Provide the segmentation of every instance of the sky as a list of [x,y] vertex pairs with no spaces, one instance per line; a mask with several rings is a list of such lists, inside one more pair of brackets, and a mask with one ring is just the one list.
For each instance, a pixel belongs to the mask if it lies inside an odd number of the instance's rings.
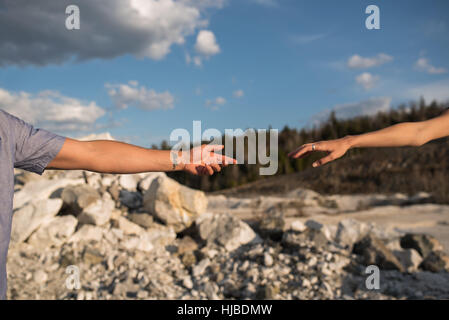
[[[383,111],[417,99],[445,101],[449,99],[449,1],[374,0],[316,1],[282,0],[43,0],[0,0],[0,108],[5,110],[37,126],[71,137],[80,137],[93,133],[110,132],[113,138],[148,147],[168,139],[173,129],[182,128],[192,132],[192,121],[201,120],[202,129],[215,128],[223,132],[227,129],[268,128],[282,129],[286,125],[295,128],[308,127],[326,118],[333,109],[340,118]],[[380,29],[366,29],[365,21],[370,14],[364,12],[369,4],[379,7]],[[66,8],[69,4],[79,7],[80,29],[68,30]]]

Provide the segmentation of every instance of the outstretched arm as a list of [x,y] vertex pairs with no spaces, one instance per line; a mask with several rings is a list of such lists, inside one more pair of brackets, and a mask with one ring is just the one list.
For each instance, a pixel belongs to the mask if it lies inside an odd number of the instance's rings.
[[[235,160],[213,152],[223,149],[223,146],[212,146],[204,145],[196,148],[201,153],[201,160],[194,163],[191,161],[182,161],[181,152],[177,153],[179,157],[175,164],[173,163],[170,155],[170,151],[147,149],[122,142],[102,140],[92,141],[80,141],[67,138],[63,146],[59,153],[48,165],[48,169],[76,169],[85,170],[103,173],[116,173],[120,174],[135,173],[157,171],[176,171],[183,170],[195,174],[212,174],[220,171],[222,166],[229,164],[235,163]],[[190,157],[193,158],[194,148],[190,152]]]
[[327,156],[313,163],[314,167],[320,166],[343,156],[350,148],[371,147],[388,147],[411,146],[420,146],[432,140],[444,137],[449,135],[449,110],[444,112],[441,116],[426,121],[401,123],[380,130],[364,134],[344,137],[339,139],[306,144],[301,146],[289,154],[290,157],[297,158],[301,158],[314,151],[324,151],[329,153]]

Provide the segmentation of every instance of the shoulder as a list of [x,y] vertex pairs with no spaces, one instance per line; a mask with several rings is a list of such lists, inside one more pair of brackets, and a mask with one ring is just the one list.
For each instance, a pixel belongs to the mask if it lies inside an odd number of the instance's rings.
[[3,138],[9,137],[10,138],[17,138],[23,135],[26,130],[29,126],[26,122],[2,109],[0,109],[0,133]]
[[9,113],[2,109],[0,109],[0,120],[2,123],[2,125],[6,124],[10,124],[16,122],[21,121],[20,119],[13,115]]

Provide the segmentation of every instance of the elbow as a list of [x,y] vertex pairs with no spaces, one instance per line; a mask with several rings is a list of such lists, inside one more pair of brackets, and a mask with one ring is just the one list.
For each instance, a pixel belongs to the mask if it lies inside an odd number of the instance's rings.
[[429,142],[429,139],[423,134],[419,132],[418,132],[413,140],[411,144],[411,146],[417,147],[421,147],[422,146],[428,142]]
[[420,147],[426,143],[427,141],[422,140],[424,139],[417,138],[416,140],[415,138],[415,142],[414,140],[410,145],[414,147]]
[[415,130],[413,130],[414,132],[412,141],[411,146],[417,147],[421,147],[422,146],[431,140],[429,137],[429,133],[428,126],[425,122],[420,122],[416,123],[413,123],[413,125]]

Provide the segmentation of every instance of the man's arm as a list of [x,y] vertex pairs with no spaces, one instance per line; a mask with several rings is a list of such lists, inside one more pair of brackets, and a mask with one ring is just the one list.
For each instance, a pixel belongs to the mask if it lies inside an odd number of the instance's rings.
[[[215,150],[221,150],[224,146],[201,146],[201,161],[195,164],[189,163],[182,161],[174,165],[170,155],[170,151],[162,150],[152,150],[136,146],[122,142],[102,140],[92,141],[80,141],[67,138],[63,146],[58,154],[50,163],[46,169],[76,169],[85,170],[103,173],[112,173],[121,174],[164,171],[175,171],[184,170],[193,174],[212,174],[221,170],[221,166],[231,163],[235,163],[235,160],[226,157],[213,152]],[[179,152],[179,160],[182,159]],[[191,153],[194,152],[192,148]]]

